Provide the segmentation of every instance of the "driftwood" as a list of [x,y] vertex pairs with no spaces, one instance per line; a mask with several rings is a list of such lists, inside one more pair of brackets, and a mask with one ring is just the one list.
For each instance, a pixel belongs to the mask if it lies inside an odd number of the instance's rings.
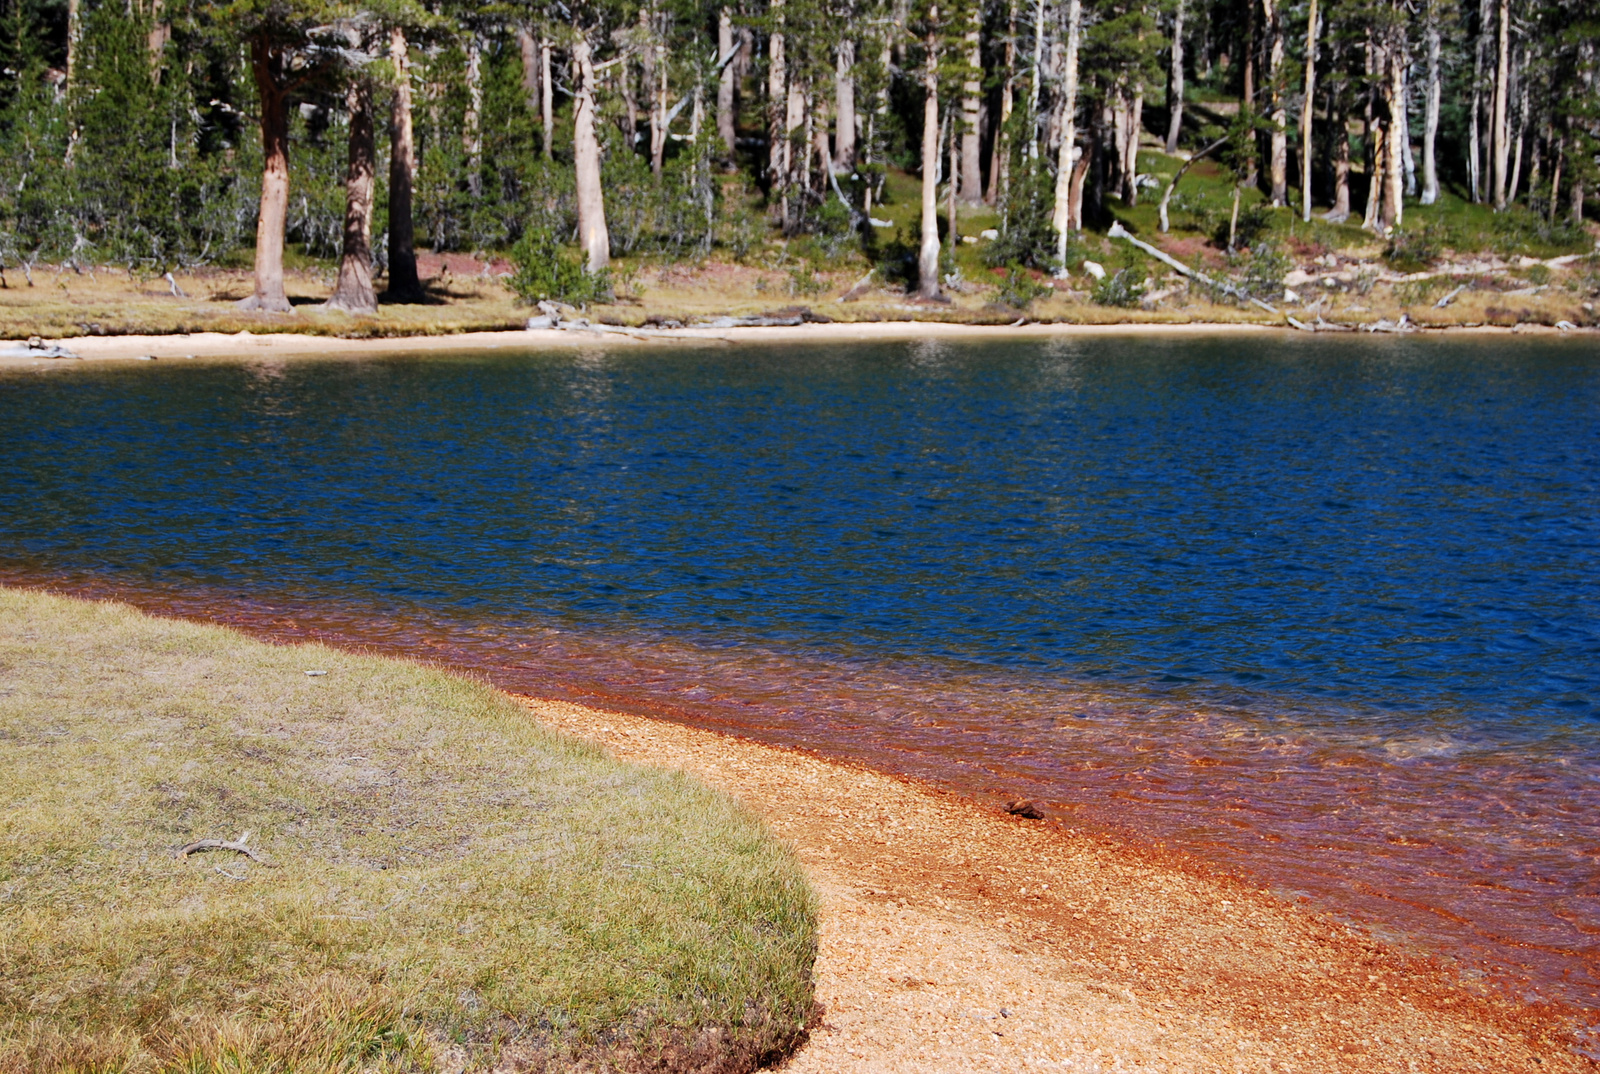
[[1184,275],[1222,292],[1246,301],[1275,316],[1280,312],[1275,307],[1246,293],[1233,285],[1209,277],[1193,269],[1157,248],[1134,237],[1117,220],[1108,231],[1108,237],[1122,239]]
[[252,832],[246,831],[236,840],[232,842],[220,839],[202,839],[188,844],[178,850],[175,855],[177,859],[184,860],[193,853],[215,850],[224,850],[239,853],[258,863],[268,867],[274,867],[271,863],[258,856],[247,843]]

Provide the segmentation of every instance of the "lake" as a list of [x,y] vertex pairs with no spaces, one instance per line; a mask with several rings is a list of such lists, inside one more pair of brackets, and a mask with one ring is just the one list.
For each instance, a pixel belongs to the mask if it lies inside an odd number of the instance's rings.
[[0,375],[0,580],[121,596],[152,609],[216,619],[278,637],[320,637],[474,668],[511,689],[646,712],[913,775],[988,802],[1030,796],[1062,824],[1165,846],[1493,978],[1516,994],[1597,1008],[1600,994],[1600,354],[1592,343],[1503,337],[1381,340],[1242,335],[790,346],[630,348],[321,361],[180,362]]

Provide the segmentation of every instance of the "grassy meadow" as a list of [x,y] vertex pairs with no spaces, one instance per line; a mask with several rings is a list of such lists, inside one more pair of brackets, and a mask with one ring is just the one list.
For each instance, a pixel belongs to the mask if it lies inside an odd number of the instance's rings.
[[[680,775],[613,762],[593,747],[536,725],[514,702],[484,685],[410,663],[353,655],[314,645],[268,646],[223,628],[151,618],[127,607],[0,588],[0,1072],[294,1072],[524,1069],[745,1070],[796,1045],[811,1011],[816,905],[792,854],[736,803]],[[237,840],[244,832],[259,861],[226,849],[176,856],[196,839]]]

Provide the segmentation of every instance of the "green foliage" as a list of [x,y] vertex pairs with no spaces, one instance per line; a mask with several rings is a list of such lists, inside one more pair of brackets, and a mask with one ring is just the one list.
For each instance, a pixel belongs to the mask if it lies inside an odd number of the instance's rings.
[[998,205],[1001,217],[1000,238],[986,247],[983,256],[986,263],[995,267],[1018,263],[1025,266],[1046,271],[1055,267],[1057,235],[1053,225],[1054,193],[1054,176],[1035,159],[1025,159],[1019,150],[1014,153],[1011,178]]
[[512,259],[515,269],[507,284],[524,302],[558,301],[581,306],[607,299],[612,289],[607,273],[591,274],[585,271],[576,254],[564,250],[546,229],[530,229],[525,231],[513,250]]
[[1383,256],[1393,268],[1404,272],[1415,272],[1426,268],[1441,256],[1446,242],[1446,232],[1436,223],[1430,222],[1419,227],[1393,229]]
[[1002,303],[1024,311],[1037,299],[1052,293],[1052,288],[1038,281],[1021,264],[1013,263],[1009,268],[1004,282],[998,292],[997,299]]
[[1246,261],[1245,272],[1238,286],[1247,294],[1266,301],[1281,300],[1284,289],[1284,278],[1293,264],[1274,244],[1263,242],[1255,247]]
[[1131,269],[1122,269],[1098,282],[1091,296],[1092,301],[1097,305],[1121,308],[1131,308],[1139,305],[1145,291],[1142,275]]

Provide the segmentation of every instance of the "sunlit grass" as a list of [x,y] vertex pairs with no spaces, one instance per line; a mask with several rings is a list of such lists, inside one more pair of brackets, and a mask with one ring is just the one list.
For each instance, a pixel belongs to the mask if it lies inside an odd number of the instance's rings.
[[[491,688],[415,665],[308,646],[268,646],[219,628],[149,618],[127,608],[0,589],[0,1071],[316,1071],[433,1069],[450,1058],[565,1063],[579,1056],[626,1058],[726,1049],[750,1062],[793,1044],[810,1009],[815,905],[792,855],[735,803],[679,775],[614,763],[589,746],[543,729]],[[202,837],[235,838],[244,832],[270,867],[224,851],[175,859],[174,849]]]

